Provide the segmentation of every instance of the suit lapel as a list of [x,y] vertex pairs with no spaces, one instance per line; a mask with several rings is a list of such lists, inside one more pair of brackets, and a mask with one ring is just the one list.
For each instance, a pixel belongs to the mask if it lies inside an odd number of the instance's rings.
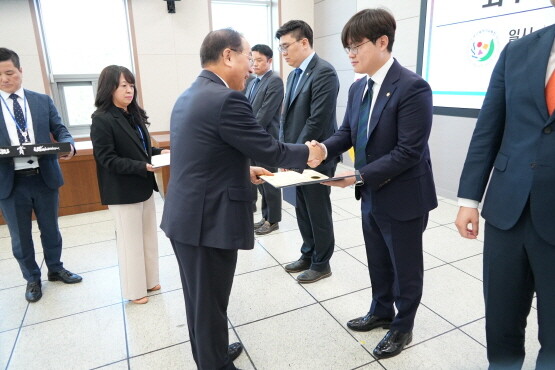
[[382,113],[387,103],[393,94],[397,87],[397,83],[399,78],[401,67],[395,59],[388,72],[380,89],[372,111],[370,119],[370,123],[368,131],[368,138],[370,138],[380,119]]
[[256,106],[261,98],[259,97],[263,96],[262,92],[263,92],[267,85],[269,80],[269,75],[274,72],[270,71],[269,71],[262,77],[258,85],[256,92],[256,94],[252,103],[253,107]]
[[291,100],[289,105],[292,105],[302,89],[305,83],[309,80],[312,75],[313,70],[315,67],[318,61],[318,56],[315,54],[310,62],[307,67],[305,71],[301,74],[299,84],[298,82],[297,87]]
[[24,90],[25,96],[33,122],[32,124],[36,143],[40,143],[44,142],[43,134],[40,130],[42,126],[38,124],[42,117],[40,113],[39,106],[39,102],[33,94],[26,90]]
[[[131,139],[140,150],[146,156],[143,145],[136,132],[131,127],[131,126],[127,120],[119,110],[119,108],[112,108],[112,113],[117,123],[123,130]],[[145,141],[147,140],[147,136],[145,134]]]
[[[528,85],[529,91],[535,102],[537,107],[545,121],[547,121],[549,117],[545,97],[545,82],[547,65],[555,36],[555,27],[551,26],[545,32],[539,33],[534,37],[538,38],[537,42],[528,42],[527,59],[527,65],[530,66],[529,71]],[[550,124],[553,119],[553,117],[545,124]]]
[[6,123],[4,119],[4,115],[3,111],[5,108],[1,102],[0,104],[0,146],[9,146],[11,145],[11,141],[7,130]]

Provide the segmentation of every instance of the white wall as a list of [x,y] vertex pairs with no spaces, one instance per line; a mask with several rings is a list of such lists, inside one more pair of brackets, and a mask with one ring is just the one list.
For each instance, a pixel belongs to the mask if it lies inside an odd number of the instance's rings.
[[2,32],[0,32],[0,47],[5,47],[14,51],[19,55],[21,67],[23,71],[23,87],[27,89],[43,93],[46,91],[40,64],[39,52],[35,38],[35,34],[32,21],[32,15],[29,0],[0,0],[0,15]]
[[140,87],[143,99],[143,106],[150,118],[150,131],[162,131],[169,130],[169,122],[172,108],[177,98],[194,80],[201,70],[199,53],[202,41],[210,30],[209,11],[210,13],[209,0],[189,0],[176,2],[176,13],[172,14],[167,12],[166,4],[162,1],[144,0],[128,0],[131,6],[132,16],[132,27],[135,33],[137,64],[136,68],[140,79]]

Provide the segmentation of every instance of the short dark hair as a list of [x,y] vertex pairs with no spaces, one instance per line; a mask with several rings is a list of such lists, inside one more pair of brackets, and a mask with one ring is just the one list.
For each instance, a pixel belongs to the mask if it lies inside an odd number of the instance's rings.
[[18,54],[13,51],[9,49],[5,48],[1,47],[3,48],[0,48],[0,62],[11,60],[16,68],[18,69],[22,68],[20,66],[20,62]]
[[388,37],[389,40],[387,48],[391,53],[395,37],[396,23],[395,19],[391,13],[384,9],[364,9],[352,16],[343,28],[341,36],[342,43],[344,47],[348,47],[350,43],[357,43],[366,38],[375,44],[378,38],[384,35]]
[[[135,85],[135,78],[132,72],[127,68],[123,66],[113,65],[109,65],[103,69],[99,76],[98,83],[97,92],[95,100],[95,105],[98,109],[93,113],[93,117],[99,113],[105,112],[113,106],[113,93],[119,86],[120,75],[123,75],[126,81],[131,84]],[[145,125],[149,125],[146,113],[139,105],[137,101],[137,87],[134,85],[134,95],[132,100],[127,109],[127,110],[131,115],[135,123],[143,122]]]
[[229,48],[238,52],[242,52],[242,35],[238,32],[230,28],[211,31],[205,38],[201,46],[200,52],[201,64],[203,68],[210,64],[217,63],[224,49]]
[[311,27],[305,22],[301,20],[292,20],[287,22],[279,28],[276,32],[275,37],[279,40],[283,36],[291,33],[292,35],[297,41],[303,38],[307,38],[311,47],[313,47],[313,31]]
[[271,48],[267,45],[263,44],[256,44],[258,45],[254,45],[251,49],[251,51],[255,51],[260,53],[267,57],[269,59],[273,58],[273,52]]

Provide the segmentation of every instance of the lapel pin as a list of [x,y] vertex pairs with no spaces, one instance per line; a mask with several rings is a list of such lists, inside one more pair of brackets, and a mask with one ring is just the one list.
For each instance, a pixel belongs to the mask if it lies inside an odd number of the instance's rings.
[[389,92],[388,92],[386,93],[386,97],[388,97],[392,94]]

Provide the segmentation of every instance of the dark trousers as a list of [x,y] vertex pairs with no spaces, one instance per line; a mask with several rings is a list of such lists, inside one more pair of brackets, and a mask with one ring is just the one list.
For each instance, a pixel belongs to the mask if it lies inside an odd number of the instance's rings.
[[[282,199],[281,190],[276,188],[271,185],[267,183],[263,183],[263,184],[256,186],[261,195],[261,199],[262,217],[270,223],[273,224],[281,221],[282,217]],[[256,166],[260,166],[265,168],[271,172],[277,172],[278,169],[276,168],[265,166],[258,163],[252,162]]]
[[[334,237],[331,202],[330,198],[331,188],[320,184],[309,185],[296,187],[296,211],[297,221],[303,241],[301,248],[302,258],[306,260],[311,260],[311,265],[310,269],[318,271],[323,271],[328,267],[334,248]],[[332,169],[318,171],[332,178],[335,171],[335,165]]]
[[484,288],[486,315],[486,328],[487,350],[490,369],[521,369],[525,355],[525,330],[534,292],[537,296],[538,321],[539,331],[538,338],[541,345],[536,364],[536,369],[555,369],[555,246],[540,238],[534,227],[528,204],[518,223],[509,230],[500,230],[486,222],[485,228],[484,251]]
[[32,236],[32,214],[34,210],[38,224],[45,262],[49,271],[54,272],[64,269],[61,260],[62,240],[58,225],[58,204],[59,198],[58,189],[52,190],[45,184],[40,174],[30,176],[22,177],[15,177],[12,192],[8,198],[0,200],[0,207],[9,229],[12,245],[13,254],[19,264],[24,278],[29,282],[40,281],[41,271],[35,259],[35,251]]
[[188,328],[193,356],[199,370],[236,369],[233,363],[228,356],[228,327],[227,310],[237,259],[237,250],[232,250],[186,245],[171,239],[172,246],[178,262],[182,283],[186,309]]
[[[427,224],[428,215],[405,221],[396,220],[383,213],[373,210],[368,194],[370,190],[366,190],[363,194],[362,208],[362,223],[372,290],[372,301],[369,313],[384,318],[393,318],[391,330],[398,330],[402,332],[412,331],[415,317],[421,299],[423,287],[423,261],[422,236]],[[398,312],[395,316],[394,304]]]

